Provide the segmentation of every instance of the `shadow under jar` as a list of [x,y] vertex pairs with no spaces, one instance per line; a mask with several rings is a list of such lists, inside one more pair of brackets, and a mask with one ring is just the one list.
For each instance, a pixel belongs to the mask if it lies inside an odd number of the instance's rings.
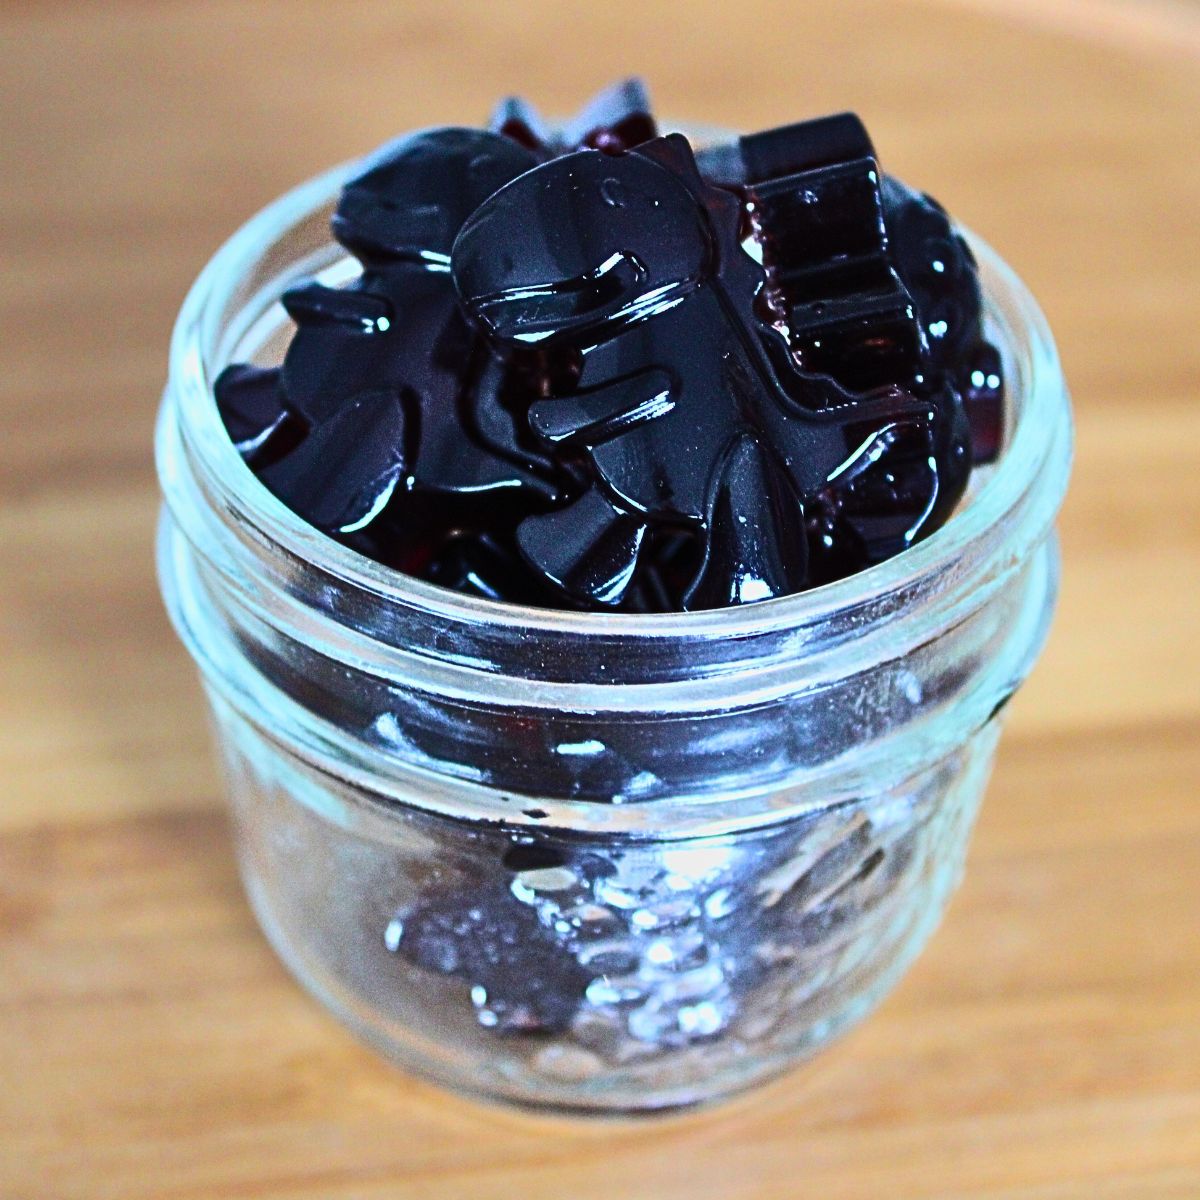
[[641,1111],[710,1101],[775,1075],[816,1051],[878,1003],[924,946],[957,882],[999,733],[999,713],[1041,651],[1055,600],[1058,562],[1052,525],[1067,482],[1071,435],[1068,401],[1053,342],[1033,299],[1006,266],[977,240],[990,337],[1003,351],[1009,397],[1005,446],[995,466],[978,470],[960,510],[931,538],[871,570],[804,594],[734,609],[656,616],[563,613],[473,599],[392,572],[323,537],[278,502],[239,460],[212,401],[211,380],[231,361],[279,362],[291,329],[277,298],[301,277],[345,281],[354,269],[327,234],[332,204],[350,168],[340,168],[281,198],[243,228],[202,272],[179,317],[157,436],[165,502],[158,549],[162,587],[172,619],[198,665],[213,710],[246,888],[264,931],[296,976],[349,1026],[401,1065],[468,1092],[567,1111]]

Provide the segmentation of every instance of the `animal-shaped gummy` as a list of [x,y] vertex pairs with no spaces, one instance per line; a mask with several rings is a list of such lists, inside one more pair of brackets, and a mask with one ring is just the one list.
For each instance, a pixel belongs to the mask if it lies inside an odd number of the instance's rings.
[[614,153],[631,148],[658,136],[646,88],[639,78],[627,78],[598,93],[559,131],[552,129],[531,104],[519,97],[507,97],[498,104],[492,115],[490,127],[544,157],[582,148],[599,149]]
[[804,369],[831,374],[846,386],[864,390],[889,382],[915,383],[920,377],[923,335],[912,300],[890,261],[877,160],[866,131],[854,114],[840,114],[753,134],[737,142],[741,180],[750,201],[753,226],[768,272],[769,296],[786,329],[793,352]]
[[[558,131],[521,100],[503,101],[490,130],[423,130],[383,147],[345,188],[333,220],[334,235],[363,262],[363,275],[342,289],[303,283],[282,298],[298,328],[281,369],[235,364],[215,381],[217,404],[236,447],[265,484],[311,523],[383,563],[458,590],[524,603],[657,611],[749,602],[837,579],[896,553],[941,524],[962,492],[969,467],[964,402],[977,462],[997,453],[1003,428],[1001,359],[982,337],[978,277],[969,251],[936,203],[881,175],[863,125],[849,113],[750,135],[700,153],[700,173],[683,138],[658,139],[644,88],[629,79],[602,93]],[[751,232],[759,242],[766,275],[738,243]]]
[[883,177],[881,191],[888,234],[896,270],[914,300],[927,347],[924,372],[932,380],[946,380],[962,397],[970,427],[974,462],[989,462],[999,451],[1003,430],[1004,382],[999,352],[984,338],[982,290],[974,254],[941,205],[929,195],[917,192],[892,177]]
[[869,136],[856,115],[843,113],[755,133],[703,151],[698,159],[713,180],[746,192],[754,230],[768,273],[767,299],[798,360],[806,369],[827,372],[849,387],[867,388],[883,381],[900,381],[928,395],[941,393],[940,421],[960,428],[959,405],[966,406],[975,461],[986,461],[997,452],[1002,429],[1003,387],[998,355],[982,336],[982,293],[976,264],[968,246],[938,202],[881,173]]
[[[310,523],[393,565],[431,575],[461,575],[463,560],[496,563],[516,521],[559,496],[553,470],[511,412],[505,396],[521,373],[512,362],[521,355],[492,347],[464,317],[448,271],[450,247],[464,218],[500,186],[537,163],[537,156],[505,137],[483,131],[452,128],[422,131],[387,147],[345,188],[333,219],[334,234],[365,264],[362,275],[343,288],[309,282],[287,291],[281,301],[298,327],[279,370],[232,367],[217,380],[217,401],[236,443],[268,487]],[[453,565],[439,563],[440,542],[451,537]],[[263,454],[282,434],[292,435],[282,453]],[[472,535],[490,540],[482,555],[466,544]]]
[[[532,404],[528,420],[541,441],[556,454],[580,454],[590,466],[590,487],[568,507],[524,519],[518,530],[518,545],[529,563],[576,605],[619,607],[634,582],[648,535],[674,530],[690,533],[700,544],[697,569],[674,606],[690,608],[755,601],[796,591],[809,581],[805,505],[873,473],[902,432],[929,446],[937,406],[893,385],[867,395],[849,393],[828,377],[798,371],[783,340],[755,312],[764,272],[740,246],[741,203],[733,194],[703,182],[685,138],[674,134],[617,154],[583,150],[553,160],[519,177],[483,204],[463,226],[452,251],[452,272],[465,307],[499,344],[576,351],[583,361],[577,382],[568,392]],[[920,512],[905,512],[904,544],[924,534],[937,477],[926,479]]]
[[512,139],[495,133],[469,128],[445,127],[420,131],[403,136],[370,156],[359,174],[345,185],[332,221],[333,235],[365,264],[406,260],[445,266],[454,239],[463,222],[483,199],[537,162],[537,157]]

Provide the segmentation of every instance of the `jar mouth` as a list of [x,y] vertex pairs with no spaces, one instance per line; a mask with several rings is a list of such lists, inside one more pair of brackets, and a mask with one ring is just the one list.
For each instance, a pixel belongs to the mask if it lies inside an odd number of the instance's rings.
[[[247,301],[247,279],[260,269],[281,237],[328,208],[358,162],[348,162],[307,181],[264,208],[229,239],[200,274],[184,302],[172,337],[169,371],[178,428],[186,452],[215,500],[289,559],[312,565],[347,589],[371,596],[372,602],[408,612],[427,627],[479,629],[483,625],[500,636],[576,640],[602,636],[607,644],[646,644],[661,640],[751,642],[787,630],[818,628],[851,610],[871,611],[953,567],[1035,489],[1048,493],[1041,508],[1056,509],[1065,488],[1071,426],[1057,352],[1044,315],[1018,277],[984,241],[966,232],[980,265],[988,325],[1006,360],[1009,434],[997,460],[943,527],[897,556],[843,579],[802,592],[752,604],[704,611],[645,614],[576,612],[473,597],[404,574],[365,557],[314,529],[271,494],[244,464],[226,433],[213,399],[212,382],[232,348],[218,333],[231,305]],[[171,467],[159,459],[169,500]],[[316,270],[330,265],[329,253],[313,256]],[[267,287],[266,302],[278,300]]]
[[1071,458],[1071,413],[1054,343],[1037,304],[1012,271],[980,239],[971,239],[981,268],[988,333],[1001,350],[1008,381],[1008,436],[996,463],[980,472],[956,514],[932,536],[880,565],[811,591],[745,606],[690,613],[633,615],[534,608],[451,592],[370,561],[311,527],[269,492],[242,461],[219,416],[211,382],[230,361],[275,360],[288,328],[278,297],[305,276],[335,283],[351,275],[351,262],[329,235],[328,220],[339,189],[359,164],[350,162],[313,179],[272,203],[234,235],[203,270],[185,301],[174,332],[157,442],[159,474],[168,509],[160,530],[159,563],[168,610],[215,700],[297,763],[380,800],[538,827],[603,828],[656,837],[778,819],[875,789],[879,772],[898,780],[951,760],[965,737],[983,729],[1028,673],[1046,634],[1058,577],[1052,525],[1065,489]]

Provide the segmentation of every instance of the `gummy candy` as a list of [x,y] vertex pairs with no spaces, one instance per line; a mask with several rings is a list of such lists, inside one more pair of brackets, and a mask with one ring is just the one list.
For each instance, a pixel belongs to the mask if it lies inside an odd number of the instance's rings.
[[862,122],[846,113],[755,133],[695,154],[681,134],[660,137],[643,86],[628,79],[602,93],[558,129],[520,98],[501,102],[488,129],[424,129],[384,146],[344,188],[332,221],[333,234],[362,264],[362,273],[343,288],[303,282],[281,298],[297,328],[280,367],[234,364],[214,381],[217,404],[235,446],[267,487],[315,527],[391,567],[476,596],[534,605],[647,612],[711,608],[772,598],[838,579],[897,554],[944,523],[964,491],[971,465],[999,453],[1004,425],[1002,361],[982,333],[982,298],[971,252],[937,203],[882,174]]
[[[586,150],[552,160],[526,174],[484,203],[463,227],[452,253],[452,270],[464,307],[504,344],[573,345],[583,353],[583,371],[569,395],[534,402],[529,411],[530,426],[550,445],[572,445],[585,452],[592,466],[591,487],[577,502],[522,522],[517,541],[529,564],[578,604],[619,606],[635,574],[648,527],[689,527],[704,542],[702,570],[681,598],[683,606],[764,599],[796,590],[806,575],[803,505],[815,492],[865,471],[891,443],[880,440],[886,431],[933,419],[930,405],[893,385],[871,395],[852,395],[829,378],[798,371],[775,333],[754,316],[764,274],[739,244],[740,208],[733,196],[702,181],[685,138],[673,134],[617,156]],[[906,515],[908,537],[915,536],[927,505]]]

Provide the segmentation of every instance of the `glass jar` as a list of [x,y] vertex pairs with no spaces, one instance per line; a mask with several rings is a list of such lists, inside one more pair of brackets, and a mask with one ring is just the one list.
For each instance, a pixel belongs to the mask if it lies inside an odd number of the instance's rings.
[[856,576],[800,595],[739,608],[679,615],[595,615],[532,609],[459,595],[385,569],[315,532],[273,497],[241,462],[218,418],[210,382],[229,361],[279,362],[291,330],[277,297],[302,276],[340,283],[356,270],[327,234],[330,211],[347,167],[303,185],[259,214],[214,257],[187,298],[175,331],[157,444],[165,503],[158,547],[162,588],[173,622],[198,665],[214,715],[247,892],[268,938],[302,983],[359,1034],[403,1066],[460,1089],[527,1104],[585,1111],[662,1109],[716,1098],[770,1077],[813,1053],[880,1002],[929,937],[957,881],[997,741],[1000,710],[1025,678],[1044,642],[1057,588],[1054,519],[1068,479],[1071,435],[1068,401],[1051,336],[1031,296],[991,250],[977,242],[991,336],[1003,349],[1010,398],[1005,448],[945,527],[904,554]]

